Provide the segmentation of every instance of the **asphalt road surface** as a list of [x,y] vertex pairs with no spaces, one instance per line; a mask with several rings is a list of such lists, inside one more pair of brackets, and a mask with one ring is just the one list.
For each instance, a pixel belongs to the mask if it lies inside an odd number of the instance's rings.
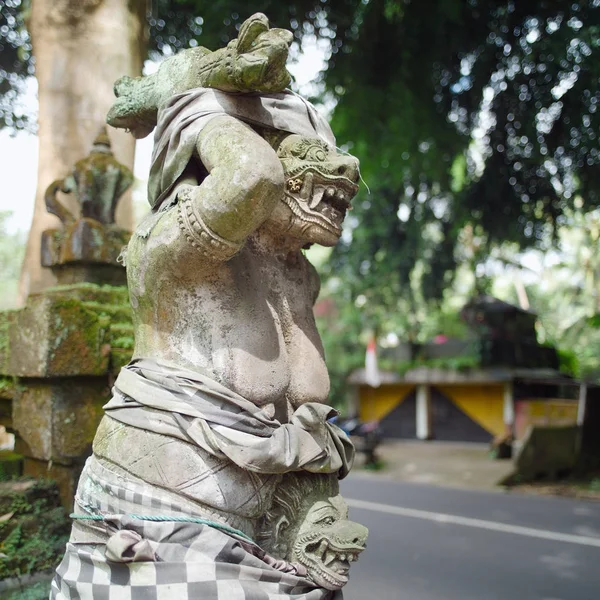
[[350,505],[350,518],[367,526],[370,531],[366,550],[352,567],[350,581],[344,589],[344,600],[600,600],[600,503],[554,498],[442,488],[417,484],[392,482],[376,475],[350,475],[342,484],[342,492]]

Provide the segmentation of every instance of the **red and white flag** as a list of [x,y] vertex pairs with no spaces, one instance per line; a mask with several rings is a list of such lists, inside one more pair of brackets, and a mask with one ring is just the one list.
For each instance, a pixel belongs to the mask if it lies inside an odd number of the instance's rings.
[[372,387],[378,387],[382,384],[377,362],[376,343],[374,336],[369,342],[367,346],[365,361],[365,382]]

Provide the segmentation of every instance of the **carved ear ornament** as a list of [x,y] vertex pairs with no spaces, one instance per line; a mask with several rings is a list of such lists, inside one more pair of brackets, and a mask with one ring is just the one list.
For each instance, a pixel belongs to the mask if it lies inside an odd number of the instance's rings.
[[287,186],[290,191],[294,192],[298,192],[301,190],[302,186],[302,179],[300,178],[295,178],[287,181]]

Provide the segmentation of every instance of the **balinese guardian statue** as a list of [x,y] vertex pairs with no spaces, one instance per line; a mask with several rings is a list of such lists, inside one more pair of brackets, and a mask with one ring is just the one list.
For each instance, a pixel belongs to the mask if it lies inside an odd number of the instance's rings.
[[107,121],[142,136],[156,127],[148,194],[152,210],[133,235],[125,255],[135,330],[134,360],[121,371],[79,483],[71,539],[52,585],[51,598],[104,598],[200,600],[340,600],[350,565],[364,548],[368,530],[348,520],[347,507],[338,491],[338,480],[350,471],[354,450],[347,436],[328,420],[336,413],[328,406],[329,380],[312,308],[319,291],[319,277],[301,251],[310,244],[334,245],[341,235],[343,220],[359,184],[358,160],[338,152],[331,129],[311,104],[285,88],[291,79],[284,66],[292,34],[269,27],[266,17],[257,13],[243,24],[238,38],[220,51],[187,50],[163,63],[156,76],[118,81],[116,87],[117,99]]

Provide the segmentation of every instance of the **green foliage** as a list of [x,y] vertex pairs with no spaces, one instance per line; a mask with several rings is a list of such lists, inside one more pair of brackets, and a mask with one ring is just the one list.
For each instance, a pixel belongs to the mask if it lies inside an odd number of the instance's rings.
[[[504,275],[497,277],[494,286],[495,293],[509,301],[516,301],[514,281],[521,278],[531,282],[526,287],[526,294],[532,310],[540,317],[536,328],[540,342],[558,347],[561,370],[578,377],[595,380],[600,379],[600,329],[597,316],[600,308],[600,210],[585,212],[579,209],[567,210],[555,235],[558,251],[552,250],[549,235],[541,241],[545,252],[529,251],[526,256],[505,248],[503,256],[511,267]],[[526,259],[539,267],[533,273],[519,264]]]
[[323,343],[327,365],[329,372],[331,384],[329,403],[339,410],[344,411],[349,390],[346,381],[350,373],[357,368],[364,366],[364,346],[361,342],[361,335],[363,331],[360,315],[347,305],[332,306],[332,313],[316,319]]
[[35,128],[35,123],[31,116],[25,113],[19,101],[19,97],[25,89],[25,79],[34,73],[34,64],[30,39],[25,25],[25,21],[28,2],[20,0],[4,0],[0,5],[0,128],[7,127],[17,130]]
[[48,600],[50,584],[49,581],[41,581],[15,590],[7,591],[0,595],[0,600]]
[[21,475],[22,469],[22,463],[23,457],[20,455],[8,450],[0,450],[0,482],[10,480]]
[[70,531],[70,521],[64,509],[59,505],[57,487],[51,482],[40,480],[24,493],[18,491],[8,495],[3,491],[1,500],[3,509],[8,513],[13,513],[10,518],[0,523],[0,551],[6,556],[0,560],[0,579],[19,576],[55,568],[63,553]]
[[[0,578],[13,577],[47,570],[55,568],[63,553],[69,535],[70,523],[63,508],[59,507],[44,512],[43,516],[34,515],[27,517],[23,517],[4,539],[0,546],[2,552],[9,557],[0,561]],[[13,527],[10,523],[6,527]],[[0,537],[3,532],[0,528]]]
[[579,361],[576,352],[570,349],[558,348],[557,350],[559,361],[559,370],[563,373],[572,376],[577,376],[580,370],[579,365]]
[[393,287],[395,296],[415,283],[415,269],[419,272],[418,285],[424,298],[440,298],[460,257],[456,249],[464,227],[475,223],[481,247],[472,260],[472,268],[487,259],[491,244],[509,239],[523,246],[536,245],[547,227],[552,226],[580,192],[593,207],[598,201],[599,120],[598,41],[600,6],[588,2],[568,3],[533,1],[409,2],[392,18],[384,0],[370,0],[356,13],[355,34],[334,57],[324,77],[328,88],[338,96],[332,124],[337,135],[361,160],[363,176],[372,189],[369,197],[364,190],[355,203],[351,221],[352,235],[347,235],[333,255],[333,271],[356,276],[357,294],[381,284]]

